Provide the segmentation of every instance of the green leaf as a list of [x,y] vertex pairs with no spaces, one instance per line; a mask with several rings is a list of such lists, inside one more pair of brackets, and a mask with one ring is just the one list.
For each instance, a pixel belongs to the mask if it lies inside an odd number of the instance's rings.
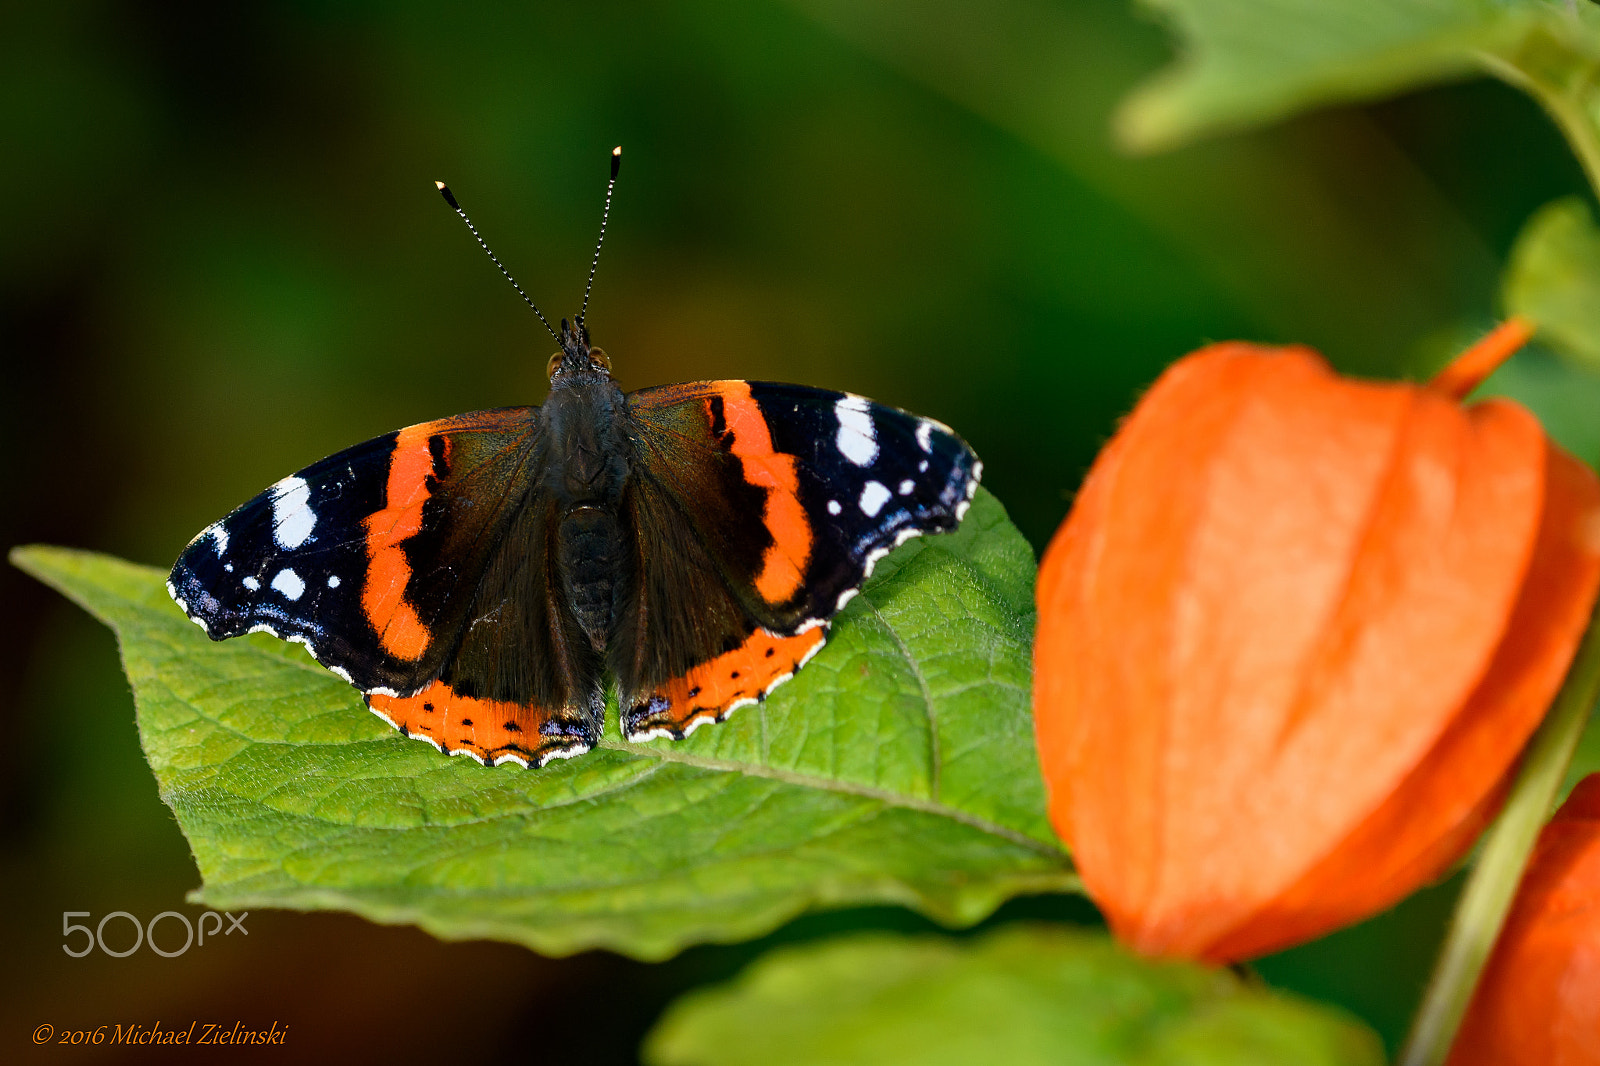
[[1129,955],[1105,937],[1051,926],[1008,926],[974,941],[868,935],[773,951],[725,986],[694,992],[675,1003],[647,1039],[643,1058],[654,1066],[734,1066],[771,1063],[966,1066],[973,1063],[1174,1066],[1221,1066],[1350,1066],[1383,1063],[1381,1043],[1373,1032],[1340,1013],[1244,984],[1231,974],[1186,963],[1145,961]]
[[1537,416],[1548,434],[1565,449],[1592,466],[1600,466],[1600,376],[1556,356],[1541,345],[1534,345],[1515,355],[1485,382],[1480,394],[1506,396],[1523,404]]
[[169,601],[162,572],[103,556],[37,546],[12,553],[15,563],[65,593],[116,630],[137,701],[141,740],[162,792],[189,841],[204,881],[194,900],[217,908],[345,909],[384,923],[412,922],[443,938],[505,938],[553,955],[602,946],[648,959],[666,956],[690,943],[751,938],[812,907],[901,903],[949,925],[972,924],[1013,894],[1077,889],[1067,857],[1047,825],[1030,719],[1033,555],[993,497],[981,491],[957,532],[911,542],[881,561],[873,578],[837,620],[828,647],[773,697],[681,742],[624,743],[616,732],[614,707],[601,746],[584,757],[537,770],[489,769],[403,738],[366,711],[355,691],[293,647],[261,634],[214,644]]
[[1588,2],[1568,4],[1556,0],[1228,0],[1144,0],[1147,6],[1173,24],[1182,40],[1180,60],[1130,95],[1115,118],[1121,142],[1135,150],[1163,150],[1204,135],[1272,121],[1315,106],[1382,97],[1431,83],[1485,73],[1497,76],[1537,96],[1562,126],[1593,178],[1600,178],[1600,84],[1593,76],[1600,61],[1600,9]]
[[[1501,286],[1506,312],[1525,316],[1537,324],[1541,341],[1559,353],[1595,370],[1600,370],[1600,228],[1595,225],[1583,200],[1575,197],[1555,201],[1540,209],[1525,225],[1516,242]],[[1600,422],[1590,407],[1589,422]]]

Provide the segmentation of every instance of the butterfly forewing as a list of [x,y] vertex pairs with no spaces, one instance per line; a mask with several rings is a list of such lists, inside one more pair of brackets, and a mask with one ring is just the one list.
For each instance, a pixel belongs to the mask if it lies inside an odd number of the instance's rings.
[[315,657],[364,691],[409,694],[436,677],[473,600],[476,585],[505,527],[529,492],[528,452],[538,417],[536,408],[513,408],[424,423],[356,445],[284,479],[203,531],[189,544],[172,569],[168,589],[185,612],[216,640],[260,630],[306,644]]
[[715,554],[718,568],[756,620],[773,632],[791,634],[834,616],[886,551],[912,536],[953,529],[964,514],[981,475],[981,464],[967,444],[942,424],[849,394],[793,385],[730,380],[661,387],[630,394],[629,403],[639,428],[643,475],[654,479],[677,502],[698,536]]

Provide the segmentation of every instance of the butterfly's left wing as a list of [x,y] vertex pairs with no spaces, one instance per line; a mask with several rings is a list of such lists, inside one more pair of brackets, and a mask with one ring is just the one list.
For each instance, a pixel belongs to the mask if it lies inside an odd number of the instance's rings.
[[306,644],[316,659],[364,692],[372,709],[403,733],[482,761],[534,764],[587,751],[600,731],[599,657],[561,653],[573,644],[576,622],[549,598],[544,549],[551,526],[551,502],[535,485],[540,443],[538,408],[524,407],[484,411],[409,427],[344,450],[285,479],[200,533],[175,562],[167,588],[180,607],[215,640],[260,630]]
[[[829,621],[859,589],[879,558],[910,537],[953,529],[964,515],[981,475],[981,464],[967,444],[942,424],[852,395],[801,386],[729,380],[659,387],[630,394],[641,504],[636,509],[636,537],[653,550],[640,560],[641,623],[619,632],[612,664],[624,699],[623,728],[630,738],[684,734],[702,721],[720,720],[735,706],[761,698],[820,648]],[[682,635],[695,633],[709,606],[728,619],[714,649]]]

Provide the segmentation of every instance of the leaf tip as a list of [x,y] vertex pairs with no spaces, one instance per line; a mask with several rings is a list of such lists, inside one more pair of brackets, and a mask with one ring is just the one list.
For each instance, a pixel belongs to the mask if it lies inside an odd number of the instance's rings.
[[59,587],[52,577],[69,564],[71,557],[79,553],[71,549],[45,544],[28,544],[11,547],[7,555],[8,561],[16,568],[53,587]]

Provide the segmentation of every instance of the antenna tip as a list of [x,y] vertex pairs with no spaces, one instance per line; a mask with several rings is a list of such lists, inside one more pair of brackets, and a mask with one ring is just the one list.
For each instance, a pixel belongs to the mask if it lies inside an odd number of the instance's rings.
[[436,187],[451,208],[458,211],[460,210],[459,206],[448,186],[444,182],[435,180]]
[[435,184],[437,189],[442,192],[447,188],[446,184],[442,181],[435,180]]
[[621,154],[622,152],[621,146],[617,146],[612,150],[611,157],[611,176],[613,180],[617,177],[620,167]]

